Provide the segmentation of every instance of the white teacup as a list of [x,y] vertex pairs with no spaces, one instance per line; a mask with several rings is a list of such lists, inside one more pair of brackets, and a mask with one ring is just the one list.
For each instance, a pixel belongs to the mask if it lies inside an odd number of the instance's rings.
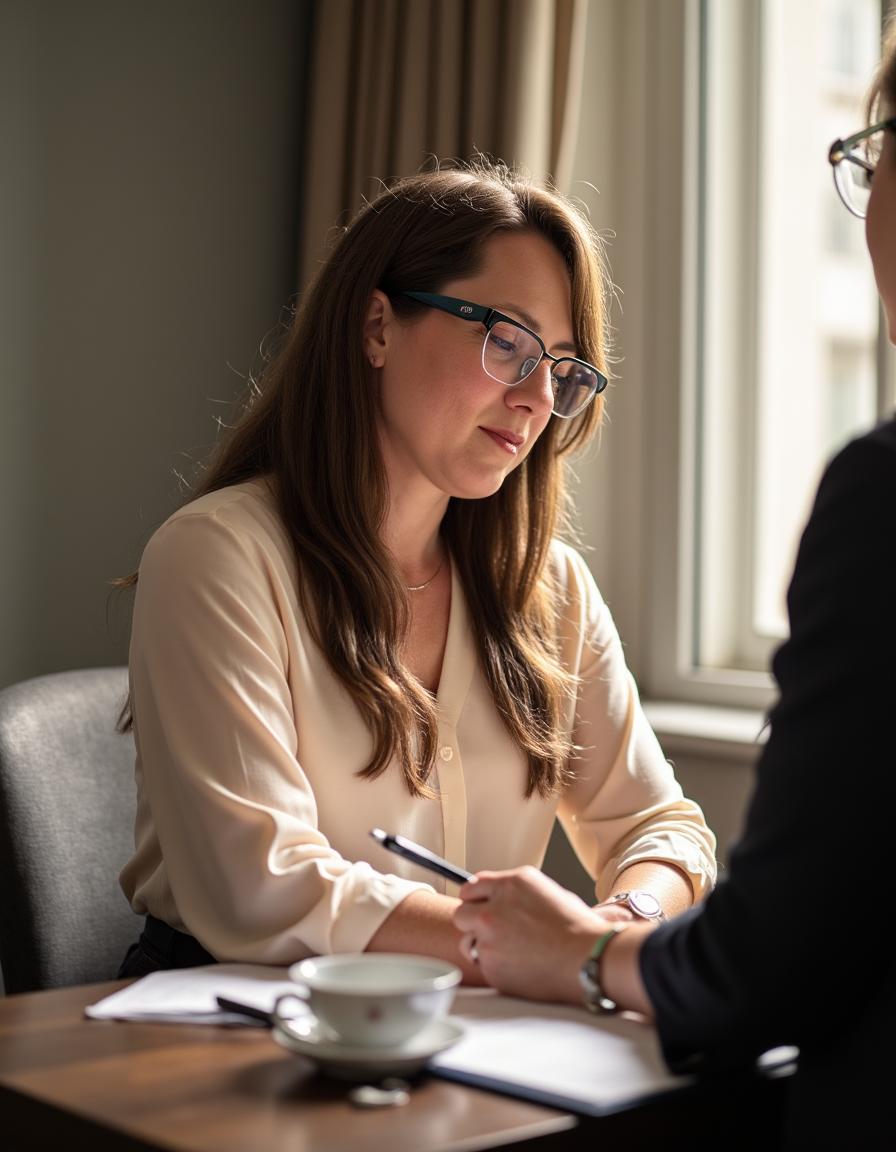
[[283,1021],[279,1005],[295,995],[306,1001],[316,1019],[345,1044],[368,1047],[386,1047],[399,1045],[448,1012],[463,974],[458,967],[446,961],[410,954],[372,952],[332,954],[310,958],[292,965],[289,970],[290,979],[296,983],[296,992],[279,997],[274,1008],[275,1019]]

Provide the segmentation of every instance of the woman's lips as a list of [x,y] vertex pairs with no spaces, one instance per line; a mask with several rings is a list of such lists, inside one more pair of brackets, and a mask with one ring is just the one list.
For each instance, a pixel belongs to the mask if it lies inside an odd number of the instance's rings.
[[517,455],[521,446],[523,445],[525,438],[517,433],[505,429],[482,427],[482,429],[497,445],[509,454],[513,456]]

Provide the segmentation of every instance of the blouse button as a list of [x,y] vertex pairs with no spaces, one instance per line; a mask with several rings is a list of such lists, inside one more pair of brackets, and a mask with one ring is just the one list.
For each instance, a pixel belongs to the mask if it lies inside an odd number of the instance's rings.
[[439,753],[442,760],[447,762],[453,759],[454,752],[452,746],[441,746]]

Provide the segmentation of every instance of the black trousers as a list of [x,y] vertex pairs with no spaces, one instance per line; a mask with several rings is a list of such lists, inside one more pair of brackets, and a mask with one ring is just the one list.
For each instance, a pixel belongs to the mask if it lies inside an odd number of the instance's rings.
[[174,929],[164,922],[148,914],[142,933],[137,942],[131,945],[118,971],[119,978],[144,976],[156,971],[200,966],[216,963],[215,958],[192,936]]

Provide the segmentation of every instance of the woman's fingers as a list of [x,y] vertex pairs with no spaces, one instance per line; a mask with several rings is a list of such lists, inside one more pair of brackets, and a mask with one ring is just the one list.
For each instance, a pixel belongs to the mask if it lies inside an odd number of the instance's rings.
[[475,902],[489,900],[495,891],[495,881],[508,874],[491,872],[482,872],[476,874],[473,878],[465,883],[459,890],[458,895],[461,900],[467,902]]

